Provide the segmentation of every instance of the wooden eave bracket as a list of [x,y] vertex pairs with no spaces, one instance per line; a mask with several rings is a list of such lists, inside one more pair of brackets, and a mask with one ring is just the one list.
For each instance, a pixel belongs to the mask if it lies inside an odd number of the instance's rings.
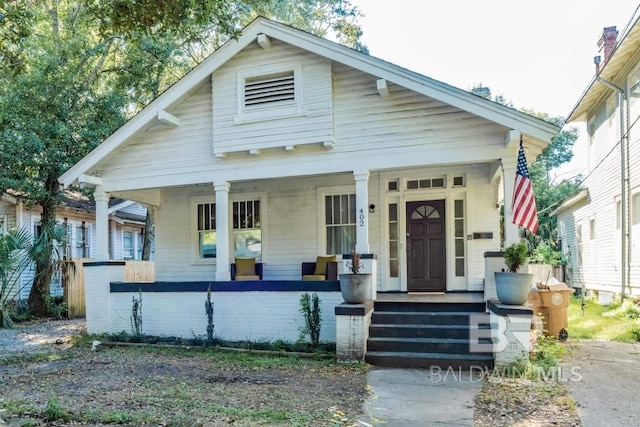
[[379,95],[383,98],[388,98],[389,96],[389,88],[386,79],[378,79],[376,84]]
[[93,186],[102,186],[103,184],[103,179],[99,177],[83,174],[81,174],[78,178],[78,182],[80,186],[84,186],[88,185]]
[[250,151],[249,149],[249,154],[252,156],[259,156],[261,153],[259,149],[251,149]]
[[257,38],[257,42],[260,47],[265,50],[270,48],[271,46],[271,42],[268,36],[264,34],[258,34]]
[[520,130],[514,129],[510,129],[507,133],[505,137],[505,149],[514,145],[518,145],[520,141],[521,134]]
[[165,124],[176,127],[182,125],[180,118],[167,112],[163,110],[159,110],[157,114],[157,120]]
[[335,142],[333,141],[326,141],[322,143],[323,148],[328,149],[333,149],[335,146]]

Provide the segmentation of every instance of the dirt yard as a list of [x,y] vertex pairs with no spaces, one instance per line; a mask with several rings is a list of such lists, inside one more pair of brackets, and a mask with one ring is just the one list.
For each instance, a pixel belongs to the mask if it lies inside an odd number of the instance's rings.
[[61,337],[35,347],[40,351],[22,352],[16,351],[0,353],[0,426],[97,426],[109,424],[173,426],[269,426],[273,425],[302,426],[351,425],[360,414],[366,391],[366,369],[362,366],[338,365],[326,362],[284,357],[259,357],[249,354],[196,349],[149,348],[131,347],[100,348],[94,352],[88,344],[78,347],[68,347],[65,338]]

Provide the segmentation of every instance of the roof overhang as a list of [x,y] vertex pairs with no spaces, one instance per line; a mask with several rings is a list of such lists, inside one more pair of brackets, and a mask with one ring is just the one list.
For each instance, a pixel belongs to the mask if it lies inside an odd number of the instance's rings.
[[524,136],[525,142],[541,150],[547,146],[560,129],[554,124],[433,79],[331,41],[265,18],[259,17],[246,27],[238,38],[228,41],[157,98],[60,177],[59,182],[66,187],[82,183],[90,185],[97,185],[87,178],[96,165],[137,132],[158,120],[158,116],[197,89],[215,71],[248,45],[264,35],[298,47],[313,53],[409,89],[476,115],[503,126],[509,130],[519,130]]
[[589,194],[588,189],[584,189],[577,194],[569,198],[564,200],[559,206],[550,213],[551,216],[555,216],[568,210],[582,202],[588,198]]
[[640,47],[640,18],[636,18],[632,25],[627,33],[623,35],[620,41],[606,63],[602,67],[599,74],[595,75],[575,106],[567,117],[566,122],[586,121],[588,112],[604,97],[611,93],[611,89],[597,81],[598,75],[602,78],[610,82],[614,83],[623,88],[627,86],[625,81],[620,82],[620,74],[628,63],[631,58]]

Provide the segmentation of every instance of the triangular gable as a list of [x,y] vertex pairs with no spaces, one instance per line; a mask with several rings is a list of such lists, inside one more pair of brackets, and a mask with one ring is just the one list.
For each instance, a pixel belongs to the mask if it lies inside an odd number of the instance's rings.
[[510,129],[519,130],[525,137],[525,142],[532,144],[539,151],[546,146],[559,129],[555,125],[516,110],[382,60],[359,52],[345,46],[265,18],[259,17],[246,27],[238,39],[228,41],[151,103],[60,177],[61,185],[66,186],[81,182],[97,184],[100,180],[83,175],[115,150],[124,142],[137,132],[155,121],[172,121],[179,120],[166,112],[172,105],[187,96],[215,71],[263,34],[337,62],[372,75],[486,119]]

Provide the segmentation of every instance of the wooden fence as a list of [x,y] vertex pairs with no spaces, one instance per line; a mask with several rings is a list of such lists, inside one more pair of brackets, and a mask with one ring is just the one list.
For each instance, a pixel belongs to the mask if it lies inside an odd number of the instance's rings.
[[554,266],[547,264],[528,264],[528,273],[534,274],[534,279],[535,283],[540,282],[545,283],[552,278],[554,278],[561,282],[565,282],[564,266]]
[[[67,261],[66,272],[63,281],[63,292],[64,300],[67,305],[68,318],[84,317],[86,313],[83,263],[93,260],[84,258]],[[127,260],[125,263],[125,282],[155,282],[155,263],[152,261],[139,261]]]

